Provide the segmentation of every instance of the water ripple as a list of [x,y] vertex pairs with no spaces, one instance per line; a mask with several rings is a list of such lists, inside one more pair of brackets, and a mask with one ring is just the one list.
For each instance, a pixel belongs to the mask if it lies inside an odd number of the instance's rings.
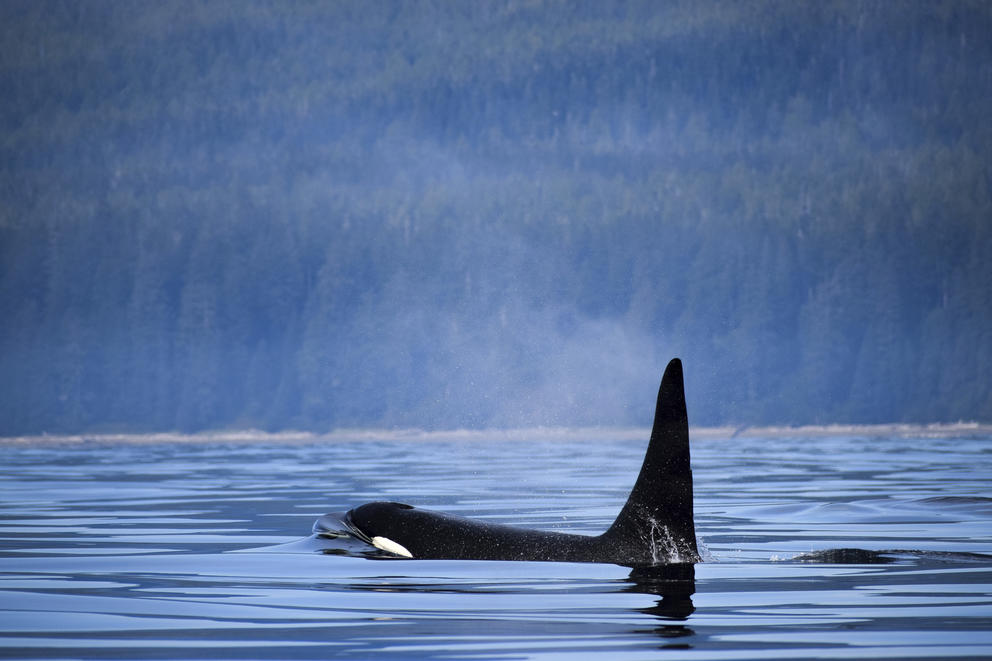
[[366,437],[360,441],[173,443],[125,442],[0,446],[0,656],[42,658],[322,658],[333,657],[559,658],[592,655],[637,660],[663,651],[669,658],[986,658],[992,655],[992,466],[991,439],[979,436],[942,439],[905,437],[709,438],[693,443],[697,529],[708,561],[695,566],[695,579],[661,580],[612,565],[408,560],[372,562],[346,547],[336,556],[307,535],[319,515],[376,499],[397,499],[502,523],[595,535],[610,525],[636,475],[645,443],[620,436],[489,441],[476,435],[433,438]]

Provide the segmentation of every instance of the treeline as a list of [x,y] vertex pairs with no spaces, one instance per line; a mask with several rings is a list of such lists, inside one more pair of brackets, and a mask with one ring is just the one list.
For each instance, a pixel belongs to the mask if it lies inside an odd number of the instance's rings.
[[344,426],[472,427],[541,424],[646,424],[663,363],[673,354],[684,357],[694,424],[992,420],[992,83],[992,7],[963,2],[394,3],[172,2],[151,6],[109,2],[8,2],[0,11],[0,275],[0,433],[238,427],[329,429]]

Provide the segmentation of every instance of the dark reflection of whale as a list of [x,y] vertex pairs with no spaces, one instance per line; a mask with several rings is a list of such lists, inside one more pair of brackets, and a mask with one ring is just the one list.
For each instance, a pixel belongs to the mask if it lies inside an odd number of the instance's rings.
[[342,514],[327,514],[314,524],[315,535],[334,538],[348,534],[377,549],[386,557],[401,557],[417,559],[457,559],[612,563],[631,567],[675,563],[690,563],[699,561],[693,518],[693,497],[690,465],[688,424],[681,361],[673,359],[666,369],[659,388],[654,424],[641,470],[625,505],[610,528],[599,536],[582,535],[543,531],[496,524],[422,509],[396,502],[378,502],[362,505]]
[[[627,592],[650,594],[660,597],[655,606],[640,610],[641,612],[666,620],[686,620],[695,610],[691,597],[695,592],[695,572],[694,565],[690,563],[673,564],[641,567],[634,568],[628,578],[629,585],[626,589]],[[676,629],[668,628],[669,637],[673,636]],[[691,631],[687,630],[683,635],[691,635]]]

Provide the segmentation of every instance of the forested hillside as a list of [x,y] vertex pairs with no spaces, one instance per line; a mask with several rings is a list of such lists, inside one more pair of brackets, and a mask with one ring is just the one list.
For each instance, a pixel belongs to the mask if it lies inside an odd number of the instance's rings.
[[153,2],[5,0],[0,15],[0,433],[399,426],[438,428],[534,425],[648,424],[663,364],[674,354],[684,358],[692,423],[718,424],[992,420],[992,4],[985,1],[506,2]]

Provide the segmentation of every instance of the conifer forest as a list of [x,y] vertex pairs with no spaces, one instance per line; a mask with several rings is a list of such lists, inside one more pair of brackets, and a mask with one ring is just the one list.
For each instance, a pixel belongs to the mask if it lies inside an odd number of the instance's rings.
[[464,428],[649,424],[660,372],[673,355],[684,359],[691,423],[699,425],[992,421],[992,4],[985,0],[499,1],[4,0],[0,13],[0,435],[209,429]]

